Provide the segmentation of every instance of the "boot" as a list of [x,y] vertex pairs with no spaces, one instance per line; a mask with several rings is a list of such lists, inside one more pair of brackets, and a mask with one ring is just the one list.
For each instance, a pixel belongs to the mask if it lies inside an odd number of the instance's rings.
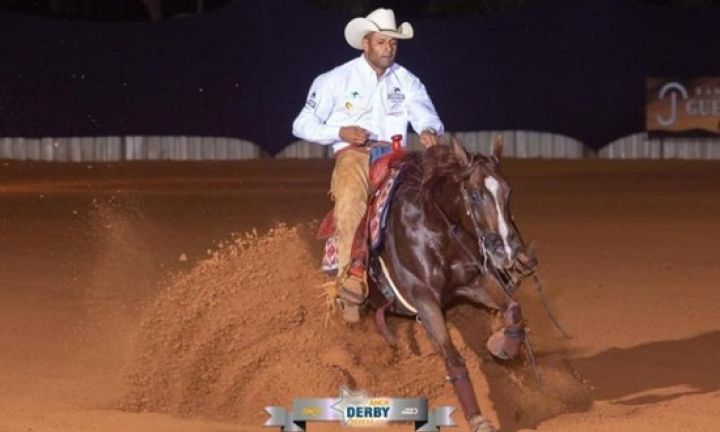
[[359,313],[359,307],[365,300],[368,292],[366,283],[363,279],[351,274],[339,282],[341,283],[338,292],[342,308],[343,319],[349,323],[354,323],[358,322],[360,318]]
[[340,302],[342,311],[342,316],[344,321],[350,324],[360,322],[359,305],[351,303],[345,300],[341,299],[340,298]]

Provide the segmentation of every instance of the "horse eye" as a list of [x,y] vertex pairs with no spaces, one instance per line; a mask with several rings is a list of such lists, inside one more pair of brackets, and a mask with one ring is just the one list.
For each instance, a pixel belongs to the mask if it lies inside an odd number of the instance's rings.
[[473,202],[478,202],[482,201],[482,195],[480,191],[474,191],[470,192],[470,197]]

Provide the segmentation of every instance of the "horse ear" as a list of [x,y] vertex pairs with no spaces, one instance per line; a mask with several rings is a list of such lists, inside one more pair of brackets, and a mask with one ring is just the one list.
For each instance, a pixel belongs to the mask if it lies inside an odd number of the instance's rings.
[[455,157],[460,163],[464,167],[469,166],[469,161],[467,153],[463,147],[458,143],[457,139],[453,137],[452,140],[452,146]]
[[501,134],[497,134],[493,142],[492,157],[497,164],[500,164],[503,148],[503,138]]

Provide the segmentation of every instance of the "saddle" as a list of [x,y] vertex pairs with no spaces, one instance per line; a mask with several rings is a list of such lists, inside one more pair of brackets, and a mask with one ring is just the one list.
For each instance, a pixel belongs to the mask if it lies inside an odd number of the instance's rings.
[[[375,145],[371,147],[369,172],[370,192],[367,210],[357,229],[351,252],[351,265],[350,272],[359,277],[363,277],[366,265],[368,253],[368,238],[374,251],[381,247],[384,226],[392,196],[400,170],[394,162],[407,153],[399,147],[402,136],[393,136],[393,145]],[[334,217],[334,211],[330,210],[319,225],[316,235],[317,239],[326,240],[321,269],[325,272],[332,275],[337,274],[338,269]]]

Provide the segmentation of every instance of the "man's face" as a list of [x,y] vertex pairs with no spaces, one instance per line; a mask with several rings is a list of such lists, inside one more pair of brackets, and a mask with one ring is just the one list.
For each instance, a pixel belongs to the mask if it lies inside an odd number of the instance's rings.
[[397,49],[397,39],[377,32],[372,32],[363,39],[362,45],[365,56],[372,65],[377,69],[384,70],[391,66],[395,60]]

